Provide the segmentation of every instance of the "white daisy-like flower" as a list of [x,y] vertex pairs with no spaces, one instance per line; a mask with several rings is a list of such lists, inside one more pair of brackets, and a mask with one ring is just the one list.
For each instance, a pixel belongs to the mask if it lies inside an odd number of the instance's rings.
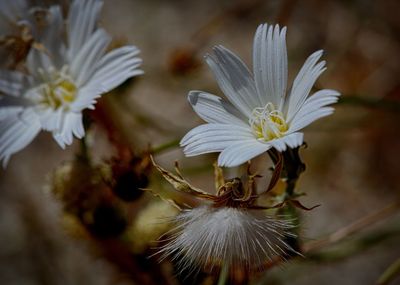
[[141,63],[141,59],[137,57],[139,50],[134,46],[126,46],[106,52],[112,38],[101,28],[97,28],[97,22],[103,2],[95,0],[75,0],[71,4],[66,22],[58,5],[50,7],[47,15],[48,25],[40,40],[46,50],[42,51],[31,49],[26,64],[28,75],[19,72],[0,70],[0,102],[0,158],[5,166],[11,155],[17,152],[29,144],[41,130],[52,132],[53,137],[62,148],[72,143],[74,137],[81,138],[85,135],[82,120],[82,111],[87,108],[93,109],[97,98],[119,85],[129,78],[144,73],[138,68]]
[[187,133],[181,141],[186,156],[193,156],[206,153],[221,152],[218,159],[218,165],[230,167],[239,165],[273,148],[280,152],[285,151],[287,147],[292,148],[300,146],[303,142],[303,134],[300,130],[316,120],[331,114],[335,110],[327,105],[337,102],[339,94],[336,90],[323,89],[308,96],[316,80],[325,69],[325,61],[319,61],[323,51],[318,51],[312,54],[306,61],[293,82],[290,92],[287,92],[287,79],[288,73],[286,43],[286,27],[280,29],[278,25],[274,26],[263,24],[258,27],[254,38],[253,55],[253,75],[239,57],[224,47],[218,46],[214,48],[214,54],[206,56],[206,60],[213,72],[221,89],[225,95],[228,101],[214,95],[200,91],[191,91],[187,97],[195,112],[208,123],[201,125]]

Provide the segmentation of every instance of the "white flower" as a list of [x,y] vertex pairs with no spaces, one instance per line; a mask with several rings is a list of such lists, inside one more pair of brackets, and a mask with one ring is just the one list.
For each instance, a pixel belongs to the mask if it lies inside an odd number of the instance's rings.
[[179,265],[182,269],[189,268],[199,268],[212,269],[212,266],[226,264],[229,268],[236,267],[251,269],[261,269],[265,263],[272,260],[276,257],[284,258],[289,252],[296,253],[285,241],[286,237],[291,236],[289,230],[293,227],[290,222],[267,216],[262,210],[250,210],[245,208],[202,206],[181,213],[174,219],[177,226],[173,231],[168,243],[160,250],[163,259],[171,255],[173,260],[177,260]]
[[82,120],[82,110],[87,108],[93,109],[97,99],[104,93],[110,91],[130,77],[144,73],[138,68],[142,61],[137,57],[139,50],[133,46],[125,46],[106,53],[107,48],[111,40],[110,36],[102,29],[97,27],[97,21],[103,2],[94,0],[75,0],[71,4],[67,18],[64,22],[60,6],[53,6],[49,8],[47,29],[40,40],[47,51],[31,49],[26,64],[29,75],[0,69],[0,92],[5,94],[0,97],[0,158],[5,166],[11,155],[28,145],[41,130],[51,131],[54,138],[62,148],[72,143],[74,137],[81,138],[85,135]]
[[286,27],[280,29],[278,25],[274,27],[263,24],[258,27],[254,40],[253,55],[253,75],[237,56],[227,49],[221,46],[214,47],[214,55],[207,55],[206,59],[228,101],[214,95],[200,91],[191,91],[188,96],[188,100],[197,114],[208,123],[192,129],[181,141],[186,156],[193,156],[206,153],[221,152],[218,159],[218,165],[231,167],[241,164],[273,148],[279,151],[285,151],[287,147],[294,148],[303,144],[303,133],[298,131],[318,119],[331,114],[334,109],[326,106],[337,101],[339,95],[337,91],[325,89],[308,96],[316,80],[325,69],[325,60],[318,63],[323,51],[316,51],[307,59],[294,81],[290,91],[287,95],[287,56],[285,39],[286,35]]

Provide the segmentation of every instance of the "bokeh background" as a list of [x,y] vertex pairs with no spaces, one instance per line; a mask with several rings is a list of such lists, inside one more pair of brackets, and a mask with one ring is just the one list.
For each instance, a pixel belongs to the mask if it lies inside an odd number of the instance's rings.
[[[304,258],[297,259],[259,274],[254,284],[377,284],[384,271],[400,257],[399,175],[400,171],[400,38],[399,1],[353,1],[313,0],[257,1],[165,1],[105,0],[100,24],[115,38],[115,44],[128,43],[137,45],[142,51],[144,75],[129,82],[115,92],[109,94],[101,101],[111,119],[130,147],[136,151],[147,149],[149,144],[158,149],[156,160],[165,167],[171,169],[175,160],[179,160],[184,173],[196,186],[213,191],[212,164],[215,154],[186,159],[176,143],[187,131],[201,122],[186,101],[187,92],[195,89],[223,95],[202,58],[214,45],[221,44],[235,52],[250,66],[254,32],[260,23],[277,23],[288,26],[287,39],[289,62],[289,81],[293,79],[306,58],[315,50],[323,49],[328,68],[319,79],[316,87],[335,89],[343,93],[334,115],[319,121],[305,130],[305,137],[308,147],[300,151],[308,170],[300,178],[298,190],[308,194],[300,199],[307,206],[322,205],[302,215],[302,239],[308,243],[330,237],[323,248]],[[47,133],[42,133],[31,145],[13,157],[7,169],[0,171],[0,284],[179,284],[170,267],[162,266],[155,271],[157,260],[144,258],[148,251],[140,249],[151,244],[152,235],[140,230],[141,222],[133,222],[139,229],[131,230],[135,244],[126,263],[116,262],[104,247],[110,247],[105,240],[98,241],[68,226],[69,221],[63,213],[63,204],[52,193],[53,173],[73,160],[80,147],[78,140],[65,150],[61,150]],[[146,194],[143,200],[133,202],[131,210],[146,221],[141,223],[161,227],[154,217],[171,214],[171,209],[163,209],[163,202]],[[102,128],[93,126],[87,138],[94,161],[101,162],[115,151]],[[268,157],[256,159],[257,169],[268,177]],[[149,187],[164,187],[156,176]],[[213,284],[213,278],[200,281],[206,284]],[[169,277],[153,278],[151,273]],[[188,279],[179,282],[190,284],[195,281]],[[335,234],[344,236],[335,242]],[[399,277],[390,284],[400,282]]]

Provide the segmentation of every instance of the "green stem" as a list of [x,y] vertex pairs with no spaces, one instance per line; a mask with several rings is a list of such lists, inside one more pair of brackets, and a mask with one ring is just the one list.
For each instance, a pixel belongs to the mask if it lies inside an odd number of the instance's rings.
[[399,258],[389,266],[380,277],[377,282],[377,285],[387,285],[399,275],[400,275],[400,258]]
[[175,139],[173,140],[168,142],[160,145],[153,148],[151,152],[153,153],[151,154],[158,154],[168,150],[171,149],[178,147],[179,145],[180,140],[179,139]]
[[299,147],[291,149],[290,148],[286,151],[282,153],[284,162],[285,176],[287,184],[286,189],[286,198],[293,198],[296,184],[300,176],[305,170],[305,166],[301,159],[299,155]]
[[[315,262],[319,263],[324,262],[330,262],[339,261],[365,251],[366,250],[391,238],[399,236],[400,232],[399,227],[392,228],[371,232],[350,240],[346,240],[328,247],[327,245],[317,251],[306,252],[307,261]],[[381,285],[380,283],[377,284]]]
[[339,104],[355,105],[366,107],[379,108],[389,110],[389,111],[400,112],[400,102],[395,100],[389,100],[380,98],[376,98],[357,96],[351,95],[347,95],[345,96],[341,96],[339,99]]
[[80,141],[80,148],[77,155],[76,156],[80,161],[85,163],[88,164],[90,163],[90,156],[87,144],[86,136],[84,136]]
[[[286,179],[285,200],[289,200],[295,198],[295,190],[296,184],[300,176],[305,170],[305,166],[301,159],[299,155],[299,147],[292,149],[290,148],[282,153],[283,161],[283,169],[281,177]],[[293,219],[293,227],[290,231],[295,235],[286,238],[286,242],[296,251],[300,251],[299,234],[300,220],[300,216],[298,211],[293,205],[287,204],[286,206],[278,210],[278,214],[283,215],[289,217]],[[276,153],[269,153],[275,164],[277,158]]]
[[229,266],[225,263],[224,263],[221,270],[218,281],[217,285],[225,285],[227,282],[229,270]]

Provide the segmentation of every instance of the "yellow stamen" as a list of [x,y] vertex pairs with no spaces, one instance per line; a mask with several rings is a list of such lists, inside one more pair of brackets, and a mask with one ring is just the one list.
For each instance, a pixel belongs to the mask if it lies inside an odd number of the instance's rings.
[[265,107],[259,107],[254,109],[250,118],[249,123],[252,129],[255,136],[259,139],[264,141],[268,141],[274,139],[282,137],[288,129],[288,124],[287,124],[283,114],[281,111],[276,109],[272,103],[268,103]]
[[76,98],[77,88],[71,79],[60,73],[56,75],[55,80],[52,81],[41,86],[41,92],[42,96],[40,99],[40,103],[55,110],[61,107],[68,108],[69,104],[73,102]]

